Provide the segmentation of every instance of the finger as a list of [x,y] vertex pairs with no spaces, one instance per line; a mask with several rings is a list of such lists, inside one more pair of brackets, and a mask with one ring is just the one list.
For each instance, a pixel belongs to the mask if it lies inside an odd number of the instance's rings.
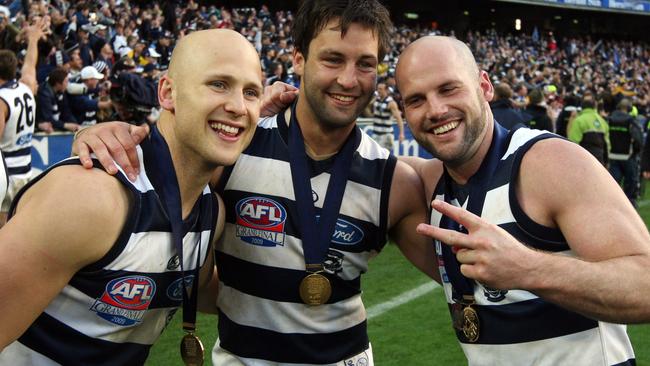
[[479,278],[477,266],[473,264],[461,264],[460,267],[460,271],[462,275],[468,278],[481,281],[480,280],[482,279]]
[[102,133],[99,137],[103,144],[105,145],[110,158],[122,168],[130,180],[135,180],[135,170],[131,164],[127,153],[122,143],[115,134],[111,133]]
[[138,144],[141,142],[148,136],[149,132],[149,128],[148,124],[144,124],[140,126],[130,125],[129,130],[130,135],[133,137],[134,143],[134,144]]
[[[130,180],[135,181],[136,177],[139,173],[140,164],[136,147],[141,135],[141,132],[134,132],[137,134],[130,133],[121,129],[117,129],[115,135],[119,143],[123,148],[128,162],[124,163],[120,160],[120,156],[115,156],[116,160],[120,166],[122,166]],[[147,131],[144,129],[140,129],[137,131]]]
[[291,103],[297,98],[298,94],[298,90],[296,89],[297,90],[286,91],[281,94],[280,95],[280,101],[283,105],[287,105]]
[[456,257],[459,263],[466,264],[472,264],[476,263],[478,258],[477,259],[478,254],[476,250],[471,250],[464,248],[460,248],[456,253]]
[[85,137],[83,142],[86,144],[90,151],[94,153],[97,159],[104,168],[106,172],[112,175],[116,174],[118,170],[105,144],[98,136],[89,134]]
[[470,232],[479,228],[485,223],[481,218],[466,210],[462,208],[454,206],[443,201],[437,199],[432,201],[431,207],[437,211],[450,218],[454,221],[466,227]]
[[422,235],[425,235],[435,240],[438,240],[443,243],[450,246],[456,246],[462,248],[474,249],[468,235],[454,230],[445,229],[438,227],[426,224],[420,223],[416,228],[416,232]]
[[89,169],[93,167],[92,160],[90,157],[90,152],[88,147],[85,143],[81,142],[79,142],[77,146],[78,148],[78,156],[83,167],[87,169]]

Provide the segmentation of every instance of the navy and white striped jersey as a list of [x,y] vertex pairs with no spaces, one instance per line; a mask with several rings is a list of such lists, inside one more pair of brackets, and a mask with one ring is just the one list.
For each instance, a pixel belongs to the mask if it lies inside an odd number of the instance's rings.
[[[455,332],[470,365],[610,365],[634,365],[634,354],[624,325],[601,322],[587,318],[546,301],[530,292],[521,290],[503,291],[486,287],[476,282],[474,293],[480,324],[480,336],[476,343],[469,343],[462,332]],[[501,158],[487,190],[481,214],[482,218],[501,227],[521,242],[536,249],[570,256],[574,255],[560,230],[539,225],[526,215],[517,200],[514,181],[517,177],[523,156],[535,142],[548,138],[557,138],[553,134],[521,127],[510,132],[507,151]],[[434,193],[434,198],[446,201],[466,209],[468,200],[460,196],[469,189],[453,190],[454,197],[445,197],[444,182],[442,178]],[[445,270],[439,241],[436,246],[439,257],[439,267],[448,304],[452,304],[452,288]],[[433,209],[430,224],[438,226],[442,215]]]
[[[326,305],[310,306],[303,303],[299,295],[299,284],[306,274],[303,246],[311,244],[302,242],[298,220],[299,214],[294,195],[287,143],[288,128],[283,112],[276,116],[261,120],[249,147],[222,179],[224,203],[227,211],[224,233],[216,248],[216,259],[220,282],[218,299],[220,344],[214,346],[213,363],[218,364],[274,365],[291,363],[302,364],[332,364],[365,351],[369,345],[366,326],[366,313],[360,295],[360,277],[367,269],[368,261],[382,249],[386,241],[388,199],[396,158],[358,129],[356,147],[351,163],[351,169],[328,254],[324,264],[327,277],[332,285],[332,294]],[[314,161],[310,159],[312,193],[316,215],[320,213],[324,201],[333,159]]]
[[[158,338],[182,302],[181,282],[185,281],[189,285],[194,279],[193,275],[182,277],[179,257],[173,243],[170,224],[164,206],[147,175],[141,148],[137,147],[141,172],[135,183],[131,183],[120,170],[116,177],[133,193],[133,204],[120,237],[104,257],[76,273],[69,282],[21,337],[4,349],[0,356],[0,365],[134,365],[143,364],[148,355],[150,347]],[[183,266],[186,272],[195,269],[198,261],[201,265],[205,262],[216,223],[217,207],[216,199],[207,185],[184,224],[183,251]],[[70,158],[50,168],[27,186],[33,184],[50,171],[61,165],[79,164],[78,158]]]
[[381,99],[377,99],[373,104],[373,135],[392,134],[393,132],[393,126],[392,113],[388,105],[395,100],[390,96],[385,97],[387,98]]
[[30,88],[27,85],[15,80],[4,85],[0,89],[0,99],[6,103],[8,108],[8,117],[6,120],[4,130],[0,139],[0,149],[4,154],[9,175],[21,176],[27,178],[31,170],[31,156],[32,138],[35,126],[36,110],[36,104],[34,96]]

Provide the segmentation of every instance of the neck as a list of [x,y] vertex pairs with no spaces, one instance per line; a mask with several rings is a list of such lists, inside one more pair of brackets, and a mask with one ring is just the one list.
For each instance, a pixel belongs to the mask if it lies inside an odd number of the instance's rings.
[[168,146],[177,178],[181,197],[182,207],[182,215],[183,219],[187,218],[204,188],[209,181],[215,168],[204,163],[198,155],[189,149],[181,142],[177,139],[173,127],[175,122],[174,117],[171,113],[164,110],[157,125],[160,132]]
[[466,184],[469,179],[478,171],[486,156],[494,137],[494,122],[492,114],[488,111],[487,116],[488,120],[486,124],[486,129],[481,138],[482,139],[480,144],[472,156],[465,162],[461,163],[456,166],[445,164],[448,172],[452,179],[459,184]]
[[321,122],[309,107],[305,97],[299,97],[296,109],[296,117],[302,132],[303,138],[308,150],[316,156],[331,156],[340,150],[347,138],[356,126],[355,122],[341,127],[328,126]]

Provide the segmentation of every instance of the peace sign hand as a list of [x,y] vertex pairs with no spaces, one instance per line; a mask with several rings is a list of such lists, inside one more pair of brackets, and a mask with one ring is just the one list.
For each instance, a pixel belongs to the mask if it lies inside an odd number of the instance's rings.
[[445,229],[425,224],[419,224],[417,228],[418,233],[432,238],[452,247],[460,264],[461,273],[465,276],[475,280],[489,287],[504,290],[519,288],[525,288],[524,281],[527,274],[539,253],[517,241],[514,237],[498,226],[488,222],[466,210],[435,199],[430,206],[437,211],[463,226],[468,230],[467,234],[453,230]]

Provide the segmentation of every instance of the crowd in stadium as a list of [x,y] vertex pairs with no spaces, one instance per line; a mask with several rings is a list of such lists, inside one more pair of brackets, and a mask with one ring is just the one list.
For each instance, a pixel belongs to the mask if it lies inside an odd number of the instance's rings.
[[[114,0],[105,2],[60,0],[46,3],[33,0],[28,9],[21,9],[22,1],[14,1],[3,9],[0,25],[0,47],[20,52],[25,46],[20,36],[21,27],[39,17],[47,17],[50,25],[49,37],[39,43],[38,83],[47,83],[48,76],[61,66],[69,73],[69,84],[58,98],[63,107],[59,121],[53,121],[50,115],[39,113],[39,130],[47,132],[53,131],[51,124],[58,130],[76,130],[79,125],[92,124],[98,118],[85,116],[86,110],[99,111],[98,121],[116,118],[111,112],[116,108],[109,102],[111,71],[135,73],[145,80],[154,80],[167,68],[171,51],[177,39],[194,30],[213,28],[232,28],[243,34],[254,44],[260,55],[268,83],[280,80],[294,85],[298,83],[292,72],[291,55],[294,47],[288,34],[293,19],[290,11],[269,12],[268,7],[235,9],[201,5],[191,0],[187,2],[136,2]],[[458,37],[468,43],[475,54],[481,67],[490,73],[495,84],[506,83],[515,91],[512,97],[515,107],[524,108],[528,94],[539,88],[543,93],[543,100],[538,100],[546,109],[556,131],[563,136],[567,133],[554,123],[565,106],[579,106],[579,100],[586,93],[593,93],[601,102],[601,112],[609,115],[624,96],[630,98],[636,115],[646,116],[650,103],[650,47],[643,43],[572,37],[555,38],[553,32],[536,32],[532,34],[499,34],[494,31],[471,31]],[[443,31],[426,28],[415,29],[400,26],[396,31],[391,51],[379,68],[379,77],[386,80],[391,90],[395,91],[393,74],[399,54],[410,42],[422,35],[432,33],[447,34]],[[137,99],[145,106],[156,103],[146,94]],[[96,71],[105,77],[98,83],[83,82],[95,79]],[[81,103],[83,94],[90,95],[91,102]]]
[[[374,364],[367,332],[367,314],[361,299],[361,276],[390,239],[412,264],[442,285],[457,338],[470,364],[521,364],[532,357],[550,365],[559,360],[580,360],[579,364],[634,364],[635,356],[624,324],[648,322],[650,312],[643,306],[650,282],[644,272],[650,262],[650,235],[634,207],[639,196],[639,164],[650,179],[650,158],[640,163],[650,105],[650,47],[644,43],[562,36],[546,29],[514,35],[485,30],[456,33],[435,27],[392,26],[389,11],[378,1],[303,1],[297,12],[204,5],[194,1],[0,1],[0,117],[4,118],[3,154],[9,187],[1,213],[13,215],[0,233],[5,282],[0,291],[16,295],[7,301],[0,341],[0,363],[35,359],[37,363],[72,363],[107,356],[124,365],[141,363],[178,308],[183,307],[181,355],[186,364],[203,364],[203,347],[196,334],[196,310],[219,314],[218,340],[213,349],[213,364]],[[30,177],[33,126],[44,135],[58,131],[74,132],[74,157],[60,161],[36,177]],[[394,118],[403,141],[405,120],[420,146],[438,159],[397,159],[393,136]],[[262,85],[284,88],[296,103],[267,98]],[[373,120],[370,139],[356,125],[362,113]],[[586,182],[594,187],[576,194],[575,187]],[[23,60],[18,76],[15,54]]]

